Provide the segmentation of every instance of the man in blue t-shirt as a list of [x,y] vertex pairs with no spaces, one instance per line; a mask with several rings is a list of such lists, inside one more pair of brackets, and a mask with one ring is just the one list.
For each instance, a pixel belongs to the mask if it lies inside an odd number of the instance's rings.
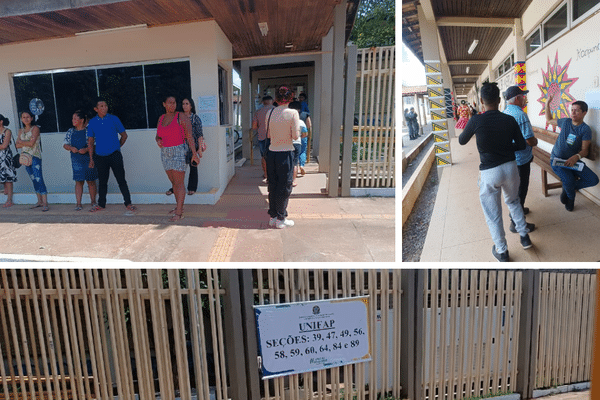
[[[537,139],[534,135],[531,123],[527,115],[523,110],[527,103],[527,96],[528,90],[523,91],[516,85],[508,88],[504,94],[507,106],[503,112],[515,118],[520,128],[522,135],[526,142],[526,146],[524,150],[515,151],[516,162],[518,167],[520,180],[519,191],[519,196],[524,215],[529,214],[529,208],[524,206],[525,200],[528,190],[532,159],[533,161],[532,147],[537,145]],[[516,229],[512,220],[508,230],[516,234]]]
[[127,139],[127,134],[123,125],[118,117],[108,113],[108,106],[105,100],[99,98],[94,109],[98,115],[90,120],[87,128],[88,146],[90,154],[90,168],[97,167],[99,180],[98,195],[98,205],[93,206],[90,212],[103,211],[106,205],[107,188],[110,171],[112,169],[124,199],[124,203],[129,213],[133,213],[137,208],[132,204],[130,194],[126,180],[123,159],[120,149],[124,144]]
[[599,182],[599,178],[591,169],[584,165],[583,170],[579,171],[573,168],[582,158],[588,156],[591,143],[592,135],[591,129],[583,120],[588,110],[588,105],[582,101],[576,101],[571,104],[571,118],[553,119],[550,109],[550,104],[553,100],[553,96],[549,94],[545,106],[545,114],[547,123],[556,126],[560,127],[561,131],[555,143],[551,153],[551,164],[556,157],[565,160],[564,166],[552,166],[553,171],[558,175],[562,182],[563,189],[560,198],[565,207],[569,211],[573,211],[576,191],[580,189],[597,185]]

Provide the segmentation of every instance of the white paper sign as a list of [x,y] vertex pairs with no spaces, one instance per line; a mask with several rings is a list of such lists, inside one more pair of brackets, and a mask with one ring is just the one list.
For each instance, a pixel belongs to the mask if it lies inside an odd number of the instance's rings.
[[259,350],[262,360],[263,379],[318,370],[371,360],[368,323],[369,319],[368,296],[350,298],[257,306],[254,306],[258,332]]
[[197,111],[203,111],[216,110],[218,109],[217,96],[215,95],[213,96],[200,96],[198,99],[197,108],[196,106]]
[[201,120],[202,122],[202,126],[205,127],[213,127],[218,125],[218,119],[216,111],[214,112],[198,112],[197,114]]

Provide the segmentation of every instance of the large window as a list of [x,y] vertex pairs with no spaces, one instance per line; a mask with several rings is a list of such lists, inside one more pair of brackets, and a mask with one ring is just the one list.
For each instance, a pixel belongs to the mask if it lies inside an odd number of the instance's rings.
[[230,105],[229,96],[229,86],[228,71],[220,66],[218,68],[219,92],[219,109],[220,125],[227,125],[230,123],[229,118],[229,109]]
[[95,100],[99,95],[106,100],[109,106],[109,112],[119,117],[126,129],[142,129],[155,128],[160,114],[164,112],[162,105],[163,98],[167,93],[177,97],[179,104],[183,97],[191,96],[190,61],[174,61],[159,63],[91,68],[87,69],[50,71],[36,73],[16,74],[13,78],[18,111],[28,110],[31,99],[40,99],[44,105],[44,110],[37,122],[42,133],[55,132],[64,132],[72,126],[71,120],[73,112],[80,109],[94,117]]
[[529,36],[526,40],[526,51],[527,55],[529,55],[534,52],[541,48],[541,35],[540,30],[539,28],[534,31],[532,35]]
[[588,12],[600,5],[600,0],[572,0],[572,20],[574,21],[578,19]]
[[565,3],[545,22],[543,24],[543,31],[544,43],[549,41],[560,33],[568,27],[567,10],[567,4]]

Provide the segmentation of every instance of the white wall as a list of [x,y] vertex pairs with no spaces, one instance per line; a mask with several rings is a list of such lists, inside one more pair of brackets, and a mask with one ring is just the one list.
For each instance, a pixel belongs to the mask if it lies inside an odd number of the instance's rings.
[[[542,110],[542,105],[538,100],[542,94],[538,86],[543,84],[543,72],[548,73],[548,59],[553,67],[558,51],[558,64],[564,68],[566,64],[570,62],[566,73],[569,79],[578,78],[570,88],[569,93],[577,100],[582,100],[588,102],[589,110],[584,120],[591,128],[593,133],[592,143],[600,144],[599,136],[600,128],[600,96],[599,79],[600,51],[596,50],[582,57],[580,51],[593,48],[600,44],[600,36],[598,28],[600,21],[600,13],[580,24],[554,42],[547,46],[527,60],[527,88],[531,91],[528,95],[529,102],[528,114],[533,126],[545,127],[545,115],[539,115]],[[600,202],[600,185],[586,190],[593,200]],[[591,161],[584,159],[587,166],[600,176],[600,160]]]
[[[10,129],[16,133],[18,111],[15,106],[12,85],[12,74],[23,72],[79,67],[100,66],[123,63],[188,58],[190,62],[192,94],[195,99],[204,95],[218,96],[218,60],[231,60],[231,45],[214,20],[193,23],[79,36],[2,46],[2,61],[0,71],[0,112],[11,119]],[[130,130],[127,141],[122,150],[125,163],[126,176],[134,203],[147,202],[173,202],[174,198],[161,195],[170,185],[161,163],[159,150],[154,140],[155,130]],[[198,192],[214,192],[210,195],[188,197],[185,202],[208,203],[214,204],[217,200],[214,188],[222,192],[232,174],[233,166],[229,167],[223,161],[225,154],[225,129],[220,127],[203,127],[208,149],[200,164]],[[62,147],[64,132],[42,134],[44,180],[48,188],[50,202],[74,202],[71,166],[69,155]],[[18,173],[18,181],[15,185],[15,193],[33,193],[32,183],[22,167]],[[109,202],[122,203],[122,198],[112,174],[109,183]],[[223,66],[231,70],[231,61],[222,61]],[[16,197],[17,202],[27,202],[22,198]],[[153,197],[147,194],[158,194]]]

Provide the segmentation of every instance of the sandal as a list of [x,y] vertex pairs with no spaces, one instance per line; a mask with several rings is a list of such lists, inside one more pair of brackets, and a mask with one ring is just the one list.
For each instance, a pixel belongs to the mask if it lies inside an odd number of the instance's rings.
[[96,204],[94,205],[93,205],[89,211],[92,212],[96,212],[101,211],[105,209],[104,207],[100,207],[100,206]]
[[49,207],[47,206],[43,206],[42,208],[42,212],[46,212],[49,211]]
[[80,205],[77,205],[75,209],[73,210],[78,211],[80,211],[84,208]]
[[305,170],[303,169],[305,168],[300,167],[300,173],[302,176],[306,174]]
[[[172,214],[176,212],[177,210],[177,208],[175,208],[171,210],[168,212],[168,214]],[[183,213],[183,208],[182,211]]]
[[29,208],[31,209],[40,208],[38,207],[43,207],[43,205],[41,204],[37,204]]
[[167,190],[165,194],[168,196],[173,195],[174,193],[172,188],[168,190]]
[[195,194],[195,191],[188,191],[188,193],[186,194],[190,195],[190,196]]
[[127,206],[126,207],[128,211],[137,211],[137,207],[135,205],[131,204]]
[[172,222],[176,222],[181,220],[184,219],[183,213],[181,214],[175,214],[169,218],[169,221]]

